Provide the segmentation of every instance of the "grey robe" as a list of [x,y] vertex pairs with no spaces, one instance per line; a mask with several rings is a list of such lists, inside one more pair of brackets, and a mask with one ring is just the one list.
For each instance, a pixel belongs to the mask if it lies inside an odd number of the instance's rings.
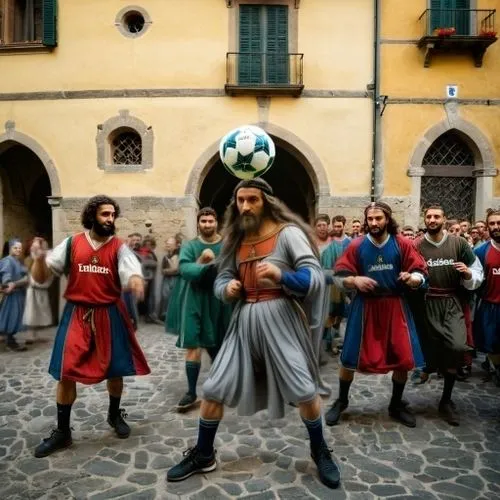
[[[297,403],[311,401],[322,386],[323,392],[327,390],[319,376],[316,345],[322,336],[325,313],[325,280],[321,266],[302,230],[296,226],[290,225],[281,230],[273,253],[263,260],[274,264],[284,271],[297,270],[306,266],[310,270],[311,280],[307,296],[295,299],[287,289],[289,296],[255,303],[239,302],[235,309],[224,341],[203,388],[205,399],[221,402],[230,407],[237,407],[239,415],[251,415],[260,410],[268,408],[270,418],[282,418],[284,414],[284,405],[290,402]],[[233,254],[222,262],[214,287],[215,294],[220,300],[227,301],[224,292],[230,280],[239,279],[236,258]]]

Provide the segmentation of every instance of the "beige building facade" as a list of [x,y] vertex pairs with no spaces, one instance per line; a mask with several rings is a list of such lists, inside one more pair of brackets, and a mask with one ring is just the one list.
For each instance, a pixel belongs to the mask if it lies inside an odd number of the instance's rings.
[[79,228],[79,211],[87,198],[103,192],[119,199],[124,217],[117,222],[122,236],[133,230],[146,233],[145,222],[152,221],[151,231],[161,242],[178,231],[192,237],[196,232],[194,214],[199,206],[211,204],[222,214],[236,180],[224,171],[217,154],[220,137],[241,124],[258,124],[272,136],[277,146],[277,161],[267,175],[276,192],[295,210],[310,219],[316,212],[343,213],[350,217],[361,215],[361,208],[370,198],[372,178],[373,64],[374,10],[372,0],[331,1],[327,0],[144,0],[133,5],[121,0],[97,0],[33,1],[33,12],[20,12],[14,0],[0,0],[2,11],[0,46],[0,170],[3,194],[0,236],[4,239],[14,236],[29,238],[34,232],[45,234],[55,243]]

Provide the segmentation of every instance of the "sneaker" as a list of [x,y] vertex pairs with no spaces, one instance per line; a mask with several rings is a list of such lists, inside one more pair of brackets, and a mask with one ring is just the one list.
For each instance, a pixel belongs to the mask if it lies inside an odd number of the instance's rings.
[[459,426],[460,424],[459,414],[456,410],[456,406],[454,402],[450,400],[448,401],[441,401],[439,405],[439,412],[447,423],[453,426]]
[[471,376],[471,367],[467,365],[460,367],[457,370],[456,377],[458,381],[464,381]]
[[330,426],[337,425],[340,419],[340,415],[348,406],[348,402],[343,402],[337,399],[332,406],[328,411],[325,416],[325,420],[326,424]]
[[422,370],[417,369],[413,371],[413,372],[410,379],[413,384],[415,385],[419,385],[424,384],[429,381],[430,377],[428,373],[422,371]]
[[190,408],[196,404],[197,400],[197,396],[189,393],[186,393],[181,399],[177,405],[176,408],[179,413],[181,413],[185,412]]
[[57,429],[53,429],[49,437],[42,440],[42,443],[39,444],[35,450],[34,455],[36,458],[40,458],[48,456],[54,452],[58,450],[66,448],[72,445],[72,441],[71,430],[65,431]]
[[210,472],[215,470],[217,466],[215,458],[215,450],[207,457],[203,456],[196,445],[195,447],[187,449],[183,454],[185,458],[181,462],[170,469],[167,473],[167,481],[173,482],[177,481],[181,481],[189,477],[194,474]]
[[13,339],[6,342],[6,349],[13,352],[22,352],[27,351],[27,347],[25,346],[20,345],[15,339]]
[[330,488],[334,489],[338,487],[340,483],[340,472],[338,467],[331,457],[331,451],[324,442],[316,452],[311,449],[311,456],[317,466],[319,478],[323,484]]
[[389,406],[389,413],[390,417],[398,421],[404,425],[412,428],[416,427],[416,419],[414,415],[408,407],[408,403],[403,400],[396,403],[391,403]]
[[113,417],[108,413],[107,421],[109,425],[115,429],[115,433],[120,439],[124,439],[129,437],[131,431],[129,425],[125,422],[124,418],[128,417],[128,415],[124,409],[120,409],[117,415]]

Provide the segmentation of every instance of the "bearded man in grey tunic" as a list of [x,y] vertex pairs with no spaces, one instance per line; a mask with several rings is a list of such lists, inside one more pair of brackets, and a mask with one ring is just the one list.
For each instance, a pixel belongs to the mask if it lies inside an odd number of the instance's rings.
[[467,327],[464,314],[467,298],[464,292],[477,289],[483,281],[483,271],[481,263],[463,237],[448,232],[443,228],[447,220],[442,206],[434,205],[425,210],[423,218],[428,232],[422,237],[415,240],[415,246],[426,261],[429,274],[429,285],[425,302],[420,309],[423,320],[417,322],[422,347],[426,364],[426,367],[420,377],[425,382],[433,371],[440,368],[444,378],[444,387],[439,407],[439,411],[445,421],[454,426],[459,426],[459,416],[451,397],[456,377],[457,369],[463,360],[464,353],[471,349],[467,345]]
[[319,253],[309,228],[274,196],[271,186],[262,179],[241,181],[236,187],[226,213],[224,235],[224,245],[220,255],[219,273],[214,284],[215,295],[224,302],[237,302],[225,339],[203,387],[204,399],[201,406],[197,446],[185,451],[185,459],[168,471],[167,481],[180,481],[196,473],[205,473],[216,469],[214,441],[224,406],[237,407],[239,415],[250,415],[267,408],[270,418],[284,417],[284,405],[290,402],[297,405],[310,437],[311,455],[317,466],[320,479],[327,487],[336,488],[340,481],[340,474],[324,439],[319,392],[320,381],[315,342],[321,339],[325,314],[325,280],[319,260]]

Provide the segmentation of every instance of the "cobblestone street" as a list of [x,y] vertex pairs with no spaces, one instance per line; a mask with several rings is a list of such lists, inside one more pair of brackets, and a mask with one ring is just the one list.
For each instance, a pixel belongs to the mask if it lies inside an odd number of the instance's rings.
[[[219,466],[216,472],[174,484],[165,482],[166,470],[180,459],[183,451],[195,442],[198,413],[176,414],[172,408],[185,391],[183,353],[174,347],[174,337],[165,335],[160,326],[141,327],[140,338],[152,370],[152,376],[127,379],[122,405],[127,411],[133,432],[128,440],[117,440],[106,422],[108,400],[104,384],[92,387],[80,386],[72,417],[74,446],[44,459],[34,459],[33,449],[54,425],[56,412],[54,397],[55,383],[47,373],[51,343],[36,344],[26,353],[7,353],[0,343],[0,495],[1,499],[168,499],[220,499],[233,497],[259,499],[368,499],[389,497],[393,499],[496,499],[500,497],[500,389],[481,381],[482,374],[477,363],[471,380],[457,383],[454,398],[462,417],[462,426],[452,428],[439,419],[437,408],[442,382],[434,377],[428,385],[419,387],[409,386],[405,394],[418,416],[417,429],[408,429],[389,420],[387,409],[391,385],[389,377],[356,377],[347,414],[339,426],[326,429],[326,436],[342,469],[342,487],[334,492],[322,486],[310,457],[306,433],[295,408],[288,407],[286,419],[269,422],[264,411],[251,418],[239,418],[233,410],[227,410],[216,440]],[[337,360],[332,358],[322,372],[337,394]],[[201,381],[206,377],[208,363],[204,363]],[[54,330],[44,333],[45,338],[53,339]]]

